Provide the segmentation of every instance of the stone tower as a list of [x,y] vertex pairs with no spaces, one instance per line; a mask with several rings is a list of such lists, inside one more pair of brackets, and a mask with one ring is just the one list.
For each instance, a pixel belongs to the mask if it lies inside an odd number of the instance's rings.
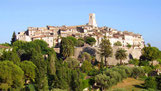
[[88,25],[93,25],[91,26],[97,27],[96,19],[95,18],[95,14],[94,13],[90,13],[89,16],[89,21]]

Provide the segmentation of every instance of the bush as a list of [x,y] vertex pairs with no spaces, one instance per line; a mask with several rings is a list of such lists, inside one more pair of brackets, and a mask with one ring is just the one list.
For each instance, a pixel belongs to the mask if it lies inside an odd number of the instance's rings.
[[148,66],[144,66],[143,68],[145,73],[148,73],[152,71],[152,68]]
[[133,47],[129,44],[128,43],[126,47],[130,48]]
[[131,70],[133,70],[132,73],[132,77],[133,77],[137,79],[139,76],[143,76],[144,75],[144,71],[143,68],[139,67],[135,67]]
[[122,43],[119,41],[118,41],[113,44],[116,46],[122,46]]
[[125,71],[124,69],[116,68],[116,67],[111,70],[116,71],[120,73],[122,78],[122,79],[128,77],[128,76]]
[[148,88],[156,89],[157,87],[157,83],[154,77],[148,77],[145,81],[145,87]]
[[100,71],[96,69],[93,69],[89,72],[88,73],[89,76],[94,76],[100,73]]
[[118,82],[122,81],[122,77],[120,73],[116,71],[108,70],[103,73],[107,75],[107,76],[111,76],[109,77],[115,79],[115,83],[114,84],[118,83]]
[[141,66],[149,66],[149,61],[145,60],[141,60],[139,64]]
[[139,60],[137,59],[132,59],[128,62],[131,64],[134,64],[135,66],[139,65]]
[[126,74],[129,76],[127,77],[131,76],[132,72],[132,69],[128,67],[124,66],[121,66],[117,68],[119,68],[125,70]]

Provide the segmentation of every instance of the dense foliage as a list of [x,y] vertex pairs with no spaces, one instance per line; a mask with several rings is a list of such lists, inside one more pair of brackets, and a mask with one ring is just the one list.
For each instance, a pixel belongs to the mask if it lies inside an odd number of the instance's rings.
[[113,44],[116,46],[122,46],[122,43],[119,41],[118,41]]
[[[5,44],[11,47],[12,50],[4,51],[0,56],[0,90],[5,91],[3,90],[10,91],[83,91],[83,89],[88,88],[88,90],[95,90],[95,87],[101,89],[102,91],[107,89],[113,86],[127,78],[132,77],[136,79],[143,77],[145,78],[145,82],[144,86],[148,89],[160,90],[161,84],[161,76],[156,73],[159,70],[160,64],[154,65],[149,63],[156,59],[159,63],[161,59],[161,54],[160,50],[154,47],[149,46],[142,49],[143,54],[140,59],[131,59],[129,63],[135,65],[131,66],[123,64],[122,60],[126,59],[127,55],[126,50],[122,49],[118,49],[115,55],[116,59],[120,61],[120,66],[106,66],[107,62],[106,58],[111,57],[113,51],[110,42],[107,38],[102,39],[99,50],[99,54],[101,55],[101,60],[96,60],[96,55],[95,55],[97,51],[90,47],[85,47],[79,55],[79,58],[77,59],[73,56],[75,47],[82,47],[85,42],[91,45],[91,46],[95,43],[95,39],[91,37],[87,37],[83,38],[77,39],[71,36],[64,38],[63,36],[60,46],[60,53],[55,53],[54,48],[49,48],[47,43],[42,40],[35,40],[31,42],[18,41],[14,41],[11,45]],[[113,91],[119,90],[118,88]]]
[[96,41],[95,38],[91,37],[85,37],[85,39],[84,39],[86,43],[90,45],[94,45]]
[[115,55],[116,59],[120,60],[120,64],[123,64],[122,60],[126,59],[127,57],[127,55],[126,50],[122,49],[119,49],[117,50]]
[[104,57],[105,61],[105,65],[107,65],[107,58],[112,56],[113,50],[111,46],[111,44],[109,40],[108,41],[106,37],[103,38],[105,39],[102,39],[100,46],[100,51],[99,49],[101,57]]

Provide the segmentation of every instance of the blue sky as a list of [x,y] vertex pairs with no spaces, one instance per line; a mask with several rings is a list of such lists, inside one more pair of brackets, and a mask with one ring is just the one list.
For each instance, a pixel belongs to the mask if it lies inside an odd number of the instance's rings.
[[131,32],[138,33],[142,34],[144,38],[146,43],[151,43],[152,45],[157,47],[161,49],[161,0],[1,0],[0,3],[0,43],[9,42],[10,42],[13,31],[17,32],[21,31],[25,31],[28,27],[44,27],[47,25],[57,26],[66,25],[79,25],[86,24],[88,21],[88,14],[91,13],[95,13],[98,26],[106,26],[114,28],[122,31],[127,30]]

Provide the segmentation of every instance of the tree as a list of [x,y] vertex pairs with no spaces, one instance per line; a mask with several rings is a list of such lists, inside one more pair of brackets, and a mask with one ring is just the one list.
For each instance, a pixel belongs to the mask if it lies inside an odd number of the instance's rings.
[[37,68],[36,75],[37,73],[36,78],[36,86],[38,90],[44,90],[44,91],[48,90],[48,85],[47,74],[46,76],[47,72],[47,61],[45,61],[40,51],[41,50],[37,50],[37,52],[34,48],[32,51],[32,55],[30,60],[37,66]]
[[85,37],[85,42],[90,45],[93,46],[96,42],[95,38],[91,37]]
[[84,41],[80,40],[78,40],[76,46],[79,47],[83,47],[84,45]]
[[48,61],[48,70],[50,75],[54,75],[56,72],[56,60],[57,62],[56,53],[54,52],[52,53],[50,53],[48,59],[49,63]]
[[158,48],[154,47],[152,47],[149,45],[148,47],[144,47],[142,50],[142,56],[139,58],[142,60],[152,61],[158,59],[160,54],[160,52]]
[[92,58],[90,54],[86,52],[83,52],[81,55],[82,61],[88,60],[87,61],[91,62]]
[[26,61],[28,60],[22,62],[21,61],[20,66],[24,72],[25,77],[25,81],[27,85],[28,83],[29,85],[30,81],[35,82],[36,72],[37,67],[30,61]]
[[116,52],[115,57],[117,60],[120,60],[120,64],[123,64],[122,60],[126,59],[127,57],[126,50],[122,49],[118,49]]
[[[49,48],[47,43],[43,40],[35,40],[32,42],[36,45],[39,45],[40,47],[41,53],[43,54],[47,54],[51,51],[50,48]],[[36,46],[35,45],[35,47],[36,47]]]
[[118,41],[113,44],[116,46],[122,46],[122,43],[119,41]]
[[64,61],[67,63],[68,67],[72,69],[78,67],[79,65],[79,61],[77,59],[69,57],[70,58],[68,58]]
[[18,55],[14,49],[11,51],[4,51],[3,55],[1,56],[1,60],[8,60],[13,61],[13,63],[18,65],[20,61],[20,59]]
[[105,61],[105,65],[107,66],[107,59],[106,61],[107,58],[112,56],[113,50],[111,46],[111,45],[110,41],[105,38],[107,37],[104,37],[104,40],[103,38],[100,45],[100,49],[99,49],[101,57],[104,57]]
[[74,45],[72,41],[66,38],[62,38],[60,48],[60,53],[63,57],[63,58],[67,59],[66,58],[73,55],[74,53]]
[[23,78],[24,74],[23,70],[18,66],[14,64],[12,63],[14,62],[8,61],[4,61],[0,62],[0,90],[5,90],[7,91],[10,87],[10,91],[11,89],[16,90],[20,90],[23,86],[24,82]]
[[71,75],[71,80],[70,84],[71,88],[71,91],[83,91],[83,87],[82,80],[80,75],[80,71],[76,70],[72,70]]
[[84,61],[81,67],[81,70],[86,73],[90,72],[92,69],[92,64],[88,61]]
[[101,89],[101,91],[104,91],[105,89],[110,87],[111,86],[110,77],[105,75],[106,74],[99,74],[95,76],[95,81],[97,84]]
[[66,37],[66,38],[72,41],[75,46],[77,45],[77,39],[76,38],[72,36],[70,36]]
[[12,37],[11,42],[11,46],[16,40],[16,33],[14,31]]

